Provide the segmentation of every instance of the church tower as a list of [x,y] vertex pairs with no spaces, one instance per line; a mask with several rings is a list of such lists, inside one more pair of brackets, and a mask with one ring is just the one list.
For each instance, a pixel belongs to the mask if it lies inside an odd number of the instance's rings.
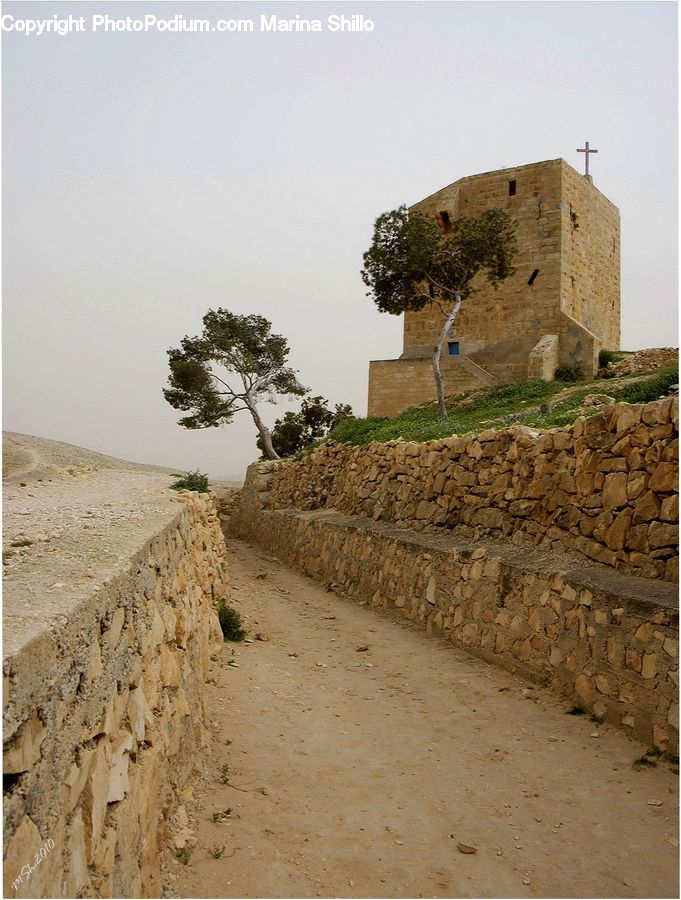
[[[601,349],[620,349],[620,238],[618,209],[594,187],[591,176],[579,174],[561,158],[463,178],[410,207],[435,219],[443,235],[460,216],[477,216],[489,208],[505,208],[516,222],[517,253],[514,259],[515,273],[496,288],[481,280],[475,292],[464,301],[444,352],[441,368],[448,396],[485,385],[515,382],[537,377],[552,380],[559,364],[580,364],[585,379],[594,377],[598,364],[598,355]],[[432,348],[445,321],[441,312],[433,303],[421,311],[405,313],[403,351],[399,359],[370,362],[368,415],[389,416],[437,398],[431,365]]]

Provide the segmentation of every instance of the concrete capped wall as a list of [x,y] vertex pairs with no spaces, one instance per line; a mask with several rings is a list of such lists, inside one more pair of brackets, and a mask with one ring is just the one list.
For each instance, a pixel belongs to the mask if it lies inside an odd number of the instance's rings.
[[[116,546],[119,556],[100,549],[100,558],[87,559],[88,541],[73,543],[72,556],[62,553],[63,566],[73,567],[72,580],[48,584],[61,575],[42,569],[45,588],[29,592],[38,577],[20,564],[5,590],[4,705],[4,897],[161,897],[161,852],[169,835],[165,824],[191,778],[208,733],[203,688],[211,648],[222,639],[214,602],[228,590],[224,543],[215,506],[207,495],[184,493],[171,498],[166,476],[146,487],[136,481],[138,505],[120,530],[126,499],[115,489],[106,505],[110,518],[110,531],[102,530],[103,548]],[[82,527],[96,529],[92,516]],[[42,552],[49,553],[49,533]]]

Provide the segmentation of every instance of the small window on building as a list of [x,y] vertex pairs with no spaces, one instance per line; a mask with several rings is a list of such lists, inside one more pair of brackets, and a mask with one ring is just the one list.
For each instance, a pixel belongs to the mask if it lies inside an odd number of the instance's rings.
[[430,282],[428,286],[429,295],[431,299],[434,299],[435,295],[434,289],[433,285]]
[[534,269],[529,279],[528,280],[528,285],[532,285],[539,273],[539,269]]
[[517,184],[515,179],[509,181],[509,196],[515,196],[516,192]]
[[452,232],[452,227],[449,214],[447,211],[440,211],[438,214],[438,221],[440,229],[443,234],[448,234]]
[[459,347],[459,341],[449,341],[448,344],[448,355],[456,356],[460,354]]

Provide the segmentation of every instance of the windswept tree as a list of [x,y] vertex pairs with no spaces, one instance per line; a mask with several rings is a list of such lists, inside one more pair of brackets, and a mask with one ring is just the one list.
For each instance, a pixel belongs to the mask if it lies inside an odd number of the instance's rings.
[[[342,421],[353,416],[351,405],[337,403],[334,410],[329,409],[326,400],[321,395],[303,399],[300,410],[296,412],[286,412],[282,418],[276,420],[271,434],[273,447],[280,457],[290,456],[309,446],[314,442],[326,436]],[[257,447],[262,453],[265,449],[262,438],[258,436]]]
[[380,311],[397,315],[409,310],[419,310],[432,303],[440,309],[445,321],[432,354],[432,367],[437,390],[440,415],[447,419],[444,387],[440,367],[442,349],[459,312],[462,303],[473,291],[472,280],[481,271],[493,287],[513,273],[512,261],[516,246],[513,220],[505,210],[489,209],[477,217],[462,217],[452,223],[451,232],[443,236],[434,220],[404,206],[383,214],[375,222],[372,245],[364,255],[363,280]]
[[259,402],[276,402],[277,396],[302,396],[308,392],[298,381],[294,370],[286,365],[289,352],[287,340],[282,336],[271,333],[271,323],[260,315],[239,315],[220,308],[215,311],[209,310],[203,318],[204,329],[200,337],[183,337],[180,348],[168,350],[170,371],[169,386],[163,390],[165,399],[175,408],[191,413],[179,420],[179,424],[188,429],[207,428],[229,423],[237,411],[245,410],[249,412],[258,431],[266,454],[271,460],[279,458],[272,444],[271,436],[258,411]]

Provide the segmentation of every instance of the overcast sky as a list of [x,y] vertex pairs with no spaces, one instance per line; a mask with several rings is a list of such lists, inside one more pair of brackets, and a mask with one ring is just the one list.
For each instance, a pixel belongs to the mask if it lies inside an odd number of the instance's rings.
[[[368,361],[401,353],[401,319],[376,312],[358,275],[376,216],[404,202],[409,204],[466,175],[560,157],[582,172],[584,140],[600,151],[590,162],[595,184],[622,212],[622,348],[676,345],[677,241],[676,4],[669,2],[143,3],[3,3],[6,28],[28,18],[85,17],[85,32],[34,35],[7,30],[2,37],[3,112],[4,428],[57,439],[126,458],[226,476],[239,475],[257,456],[254,425],[244,412],[226,428],[186,432],[161,394],[167,379],[167,349],[201,330],[202,315],[211,307],[265,315],[290,342],[290,361],[311,390],[366,414]],[[115,19],[183,16],[187,19],[254,19],[253,33],[92,32],[93,14]],[[323,20],[323,33],[262,33],[260,14]],[[328,15],[363,15],[374,22],[373,31],[329,32]],[[269,423],[291,405],[264,408]]]

